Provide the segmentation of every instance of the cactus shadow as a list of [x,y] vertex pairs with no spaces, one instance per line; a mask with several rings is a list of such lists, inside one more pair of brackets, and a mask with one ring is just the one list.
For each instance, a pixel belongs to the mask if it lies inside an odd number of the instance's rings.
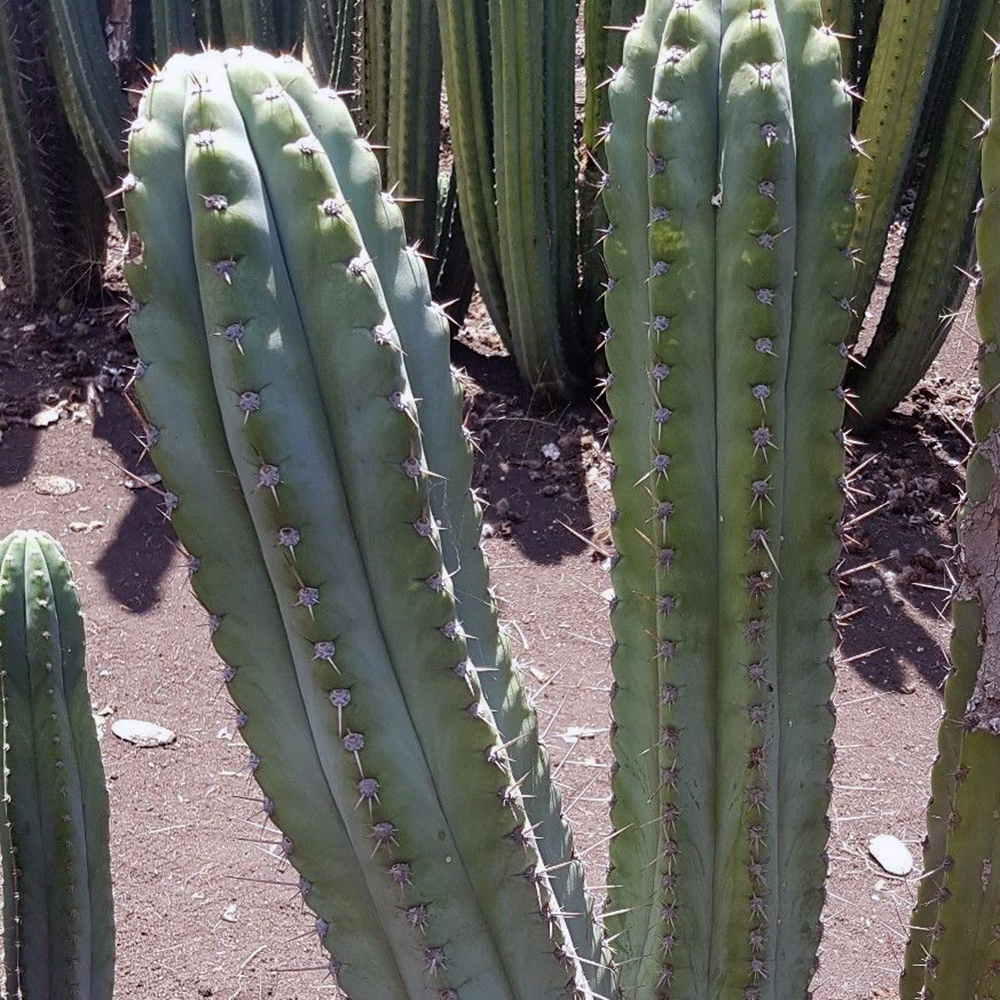
[[876,690],[909,694],[920,681],[940,692],[948,671],[947,645],[951,630],[949,603],[952,561],[956,539],[954,512],[963,491],[964,461],[969,446],[955,430],[956,422],[938,412],[941,402],[931,397],[931,409],[919,408],[908,414],[894,414],[869,436],[857,459],[869,463],[858,477],[863,499],[856,514],[876,511],[851,532],[861,544],[847,559],[840,611],[853,617],[842,642],[839,658]]
[[588,550],[594,527],[587,491],[587,471],[597,460],[595,428],[599,417],[590,405],[576,403],[569,405],[536,399],[522,384],[512,358],[482,355],[457,342],[453,342],[452,355],[454,365],[464,369],[479,391],[474,398],[468,422],[478,442],[473,483],[485,504],[484,534],[512,539],[530,562],[552,565]]
[[[130,492],[130,505],[114,536],[104,548],[96,564],[107,591],[127,610],[136,614],[142,614],[152,609],[159,600],[162,580],[169,570],[174,551],[170,541],[169,527],[158,507],[159,496],[151,489],[138,489]],[[134,438],[139,425],[119,395],[109,395],[102,415],[95,422],[93,435],[106,441],[118,454],[118,464],[130,471],[151,471],[152,467],[147,458],[142,458],[142,447]]]
[[37,450],[38,432],[28,428],[14,428],[5,432],[0,445],[0,488],[15,485],[24,480],[34,465]]

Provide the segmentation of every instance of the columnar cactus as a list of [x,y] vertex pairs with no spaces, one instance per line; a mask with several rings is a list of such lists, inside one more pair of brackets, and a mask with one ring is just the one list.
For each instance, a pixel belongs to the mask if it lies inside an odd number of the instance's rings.
[[[933,768],[924,864],[901,983],[902,1000],[995,996],[1000,986],[1000,845],[996,815],[1000,805],[1000,705],[997,700],[1000,608],[998,553],[1000,549],[1000,361],[997,351],[1000,321],[1000,134],[988,129],[983,143],[982,162],[984,196],[977,226],[977,243],[982,276],[977,298],[977,318],[982,343],[979,355],[980,391],[973,420],[976,441],[968,464],[966,500],[960,514],[958,583],[953,598],[952,670],[945,687],[944,712],[938,736],[938,755]],[[992,75],[992,116],[1000,114],[1000,73],[995,60]]]
[[624,63],[613,75],[604,195],[611,226],[606,240],[608,400],[613,416],[610,443],[614,463],[614,754],[610,891],[607,929],[620,959],[622,991],[629,1000],[735,998],[775,1000],[806,995],[820,932],[832,743],[833,582],[842,503],[844,375],[853,267],[851,96],[841,77],[838,39],[823,23],[819,0],[648,0],[640,22],[626,35]]
[[173,58],[149,84],[130,136],[125,200],[134,252],[126,271],[137,302],[130,326],[140,354],[136,391],[151,423],[147,440],[164,482],[163,507],[190,553],[191,585],[204,604],[268,818],[279,828],[281,852],[299,869],[302,897],[316,913],[316,934],[330,952],[329,969],[354,1000],[487,1000],[588,995],[587,975],[608,995],[567,832],[534,738],[534,726],[498,635],[478,544],[479,513],[467,493],[470,455],[456,418],[461,399],[447,371],[447,321],[431,301],[420,255],[405,245],[398,205],[380,192],[376,159],[335,92],[318,89],[298,63],[248,50]]
[[0,777],[0,854],[3,876],[5,994],[14,1000],[111,1000],[114,968],[114,924],[110,874],[108,797],[86,681],[84,626],[70,568],[59,546],[44,532],[15,532],[0,542],[0,704],[2,708],[2,773]]
[[108,55],[103,19],[98,3],[75,0],[40,0],[44,5],[49,32],[48,43],[50,64],[58,85],[64,111],[97,182],[105,194],[112,190],[125,165],[122,149],[122,130],[130,112],[128,104]]
[[[855,239],[857,254],[855,284],[852,296],[855,316],[853,326],[855,335],[860,331],[875,283],[918,128],[940,46],[958,6],[946,0],[885,0],[878,24],[857,127],[857,140],[861,154],[854,186],[859,201]],[[863,42],[873,44],[870,35],[864,35]]]
[[326,85],[345,91],[353,89],[356,73],[356,46],[359,29],[361,4],[359,0],[304,0],[304,15],[306,46],[316,77]]
[[450,121],[463,220],[478,284],[496,329],[512,351],[524,378],[532,385],[557,392],[569,389],[587,349],[581,342],[576,294],[577,262],[574,133],[574,50],[575,4],[570,0],[438,0]]
[[993,47],[991,38],[1000,35],[1000,6],[992,0],[976,0],[962,4],[925,113],[929,151],[889,296],[862,366],[853,371],[852,384],[864,424],[880,421],[917,383],[941,349],[965,296],[974,264],[972,210],[979,196],[979,135],[982,123],[971,110],[986,107],[990,83],[982,69]]
[[0,270],[7,285],[17,287],[33,300],[48,301],[69,294],[88,294],[100,281],[107,225],[102,192],[97,188],[61,110],[55,82],[47,60],[44,10],[37,0],[0,0],[0,225]]

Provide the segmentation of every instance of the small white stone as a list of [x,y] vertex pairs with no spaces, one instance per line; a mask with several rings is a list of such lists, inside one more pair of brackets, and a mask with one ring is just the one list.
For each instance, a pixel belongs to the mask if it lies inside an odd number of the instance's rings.
[[914,867],[914,863],[912,855],[908,848],[896,837],[888,834],[880,834],[871,839],[869,846],[870,853],[882,868],[890,874],[898,876],[905,876],[911,873]]
[[140,747],[147,748],[170,745],[176,738],[175,732],[154,723],[139,720],[119,719],[112,724],[112,733],[120,739]]

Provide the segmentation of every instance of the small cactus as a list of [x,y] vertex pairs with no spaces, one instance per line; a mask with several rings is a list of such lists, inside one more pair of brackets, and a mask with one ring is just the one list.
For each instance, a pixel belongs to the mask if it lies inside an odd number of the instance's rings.
[[619,961],[626,1000],[733,997],[779,1000],[806,995],[819,939],[830,788],[835,587],[830,576],[840,548],[844,445],[842,432],[854,213],[848,193],[855,166],[850,143],[851,99],[842,82],[838,39],[823,23],[819,0],[648,0],[641,19],[625,36],[623,65],[612,74],[604,199],[608,215],[606,309],[607,401],[612,413],[614,582],[612,839],[608,931]]
[[[599,958],[588,966],[569,932],[596,947],[571,846],[517,681],[498,635],[478,544],[479,513],[467,494],[470,457],[457,417],[462,401],[447,369],[447,322],[432,303],[420,255],[405,244],[398,205],[381,194],[375,157],[336,93],[316,86],[300,64],[247,49],[172,59],[151,81],[130,134],[126,211],[137,248],[126,272],[137,302],[130,325],[142,361],[136,391],[155,433],[149,452],[164,478],[163,508],[193,558],[192,586],[206,609],[251,761],[287,858],[297,869],[333,974],[355,1000],[425,997],[569,998],[605,976]],[[547,825],[548,860],[535,833],[538,821]]]
[[109,804],[86,680],[84,626],[70,568],[59,546],[44,532],[15,532],[0,542],[0,696],[3,752],[0,785],[0,840],[4,893],[4,962],[6,993],[13,1000],[112,1000],[115,945],[109,851]]

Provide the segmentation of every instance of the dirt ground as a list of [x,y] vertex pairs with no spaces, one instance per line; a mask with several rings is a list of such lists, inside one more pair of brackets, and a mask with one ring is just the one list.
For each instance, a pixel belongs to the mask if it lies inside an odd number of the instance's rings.
[[[188,588],[182,559],[153,489],[135,489],[131,475],[153,472],[135,436],[139,426],[120,393],[133,360],[119,304],[80,316],[27,315],[0,301],[0,536],[16,527],[42,527],[61,541],[73,562],[86,614],[92,696],[100,719],[113,816],[112,846],[118,918],[118,1000],[303,998],[334,995],[289,872],[279,861],[244,768],[245,757],[202,613]],[[831,867],[821,969],[815,984],[817,1000],[861,1000],[893,996],[917,874],[901,880],[883,873],[866,852],[875,833],[897,834],[918,857],[949,630],[944,609],[970,406],[974,331],[959,324],[944,356],[899,413],[856,451],[861,491],[841,610],[850,620],[839,655],[836,787],[832,812]],[[599,413],[587,407],[553,413],[531,407],[518,387],[510,360],[456,345],[455,358],[476,383],[475,426],[482,448],[478,476],[489,503],[486,547],[518,660],[535,694],[557,772],[593,884],[604,883],[608,762],[608,474]],[[171,746],[141,750],[112,736],[109,725],[122,717],[154,721],[178,734]],[[558,460],[542,455],[549,443],[561,451]]]

